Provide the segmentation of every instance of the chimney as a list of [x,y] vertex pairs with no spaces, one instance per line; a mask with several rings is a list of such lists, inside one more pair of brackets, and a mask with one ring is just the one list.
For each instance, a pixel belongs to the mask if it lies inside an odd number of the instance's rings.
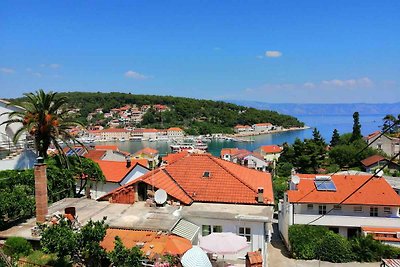
[[127,157],[126,160],[126,168],[130,168],[131,166],[131,159]]
[[44,223],[46,220],[46,216],[48,213],[48,205],[47,184],[47,180],[46,165],[43,161],[43,158],[38,157],[37,162],[34,166],[35,188],[36,215],[36,221],[39,223]]
[[264,202],[264,198],[263,195],[264,189],[263,187],[259,187],[258,189],[257,200],[258,203],[262,203]]

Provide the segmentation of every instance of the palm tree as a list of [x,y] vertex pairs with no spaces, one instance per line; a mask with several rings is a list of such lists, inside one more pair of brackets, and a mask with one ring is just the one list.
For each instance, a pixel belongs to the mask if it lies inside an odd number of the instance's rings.
[[47,150],[52,143],[67,164],[65,155],[59,141],[60,140],[64,141],[67,146],[71,147],[70,142],[82,144],[71,135],[69,131],[72,127],[77,126],[82,124],[69,116],[65,107],[67,103],[67,97],[59,97],[56,92],[46,93],[41,89],[33,93],[24,94],[27,99],[17,106],[24,108],[21,110],[2,113],[1,115],[8,115],[10,118],[0,125],[6,124],[6,128],[11,124],[20,123],[21,127],[16,131],[13,137],[13,142],[16,143],[24,132],[33,137],[35,146],[38,156],[45,158],[47,158]]

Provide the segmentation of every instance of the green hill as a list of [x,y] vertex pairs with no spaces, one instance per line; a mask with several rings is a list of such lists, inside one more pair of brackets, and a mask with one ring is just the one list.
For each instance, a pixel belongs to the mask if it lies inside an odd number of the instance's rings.
[[229,133],[233,132],[232,127],[238,124],[246,124],[250,125],[262,122],[269,122],[275,125],[286,127],[304,126],[305,125],[296,118],[288,115],[282,115],[277,112],[246,107],[220,101],[202,100],[189,98],[168,96],[144,95],[138,95],[113,92],[109,93],[69,92],[67,93],[59,93],[68,97],[71,108],[80,108],[81,113],[79,118],[82,122],[87,123],[86,119],[87,115],[98,108],[102,108],[104,113],[113,108],[118,108],[128,104],[135,104],[139,107],[143,105],[161,104],[169,106],[170,110],[160,113],[150,110],[145,115],[143,121],[139,126],[148,128],[152,127],[157,128],[165,128],[175,126],[184,128],[187,133],[192,134],[223,133]]

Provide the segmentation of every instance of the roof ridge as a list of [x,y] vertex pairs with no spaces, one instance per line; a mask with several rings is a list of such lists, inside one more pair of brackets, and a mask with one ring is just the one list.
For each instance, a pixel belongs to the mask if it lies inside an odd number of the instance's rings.
[[[230,174],[235,178],[245,185],[251,190],[256,193],[257,193],[256,189],[254,189],[248,184],[241,179],[237,176],[231,171],[224,166],[219,162],[218,163],[217,159],[219,160],[219,158],[215,158],[214,157],[210,155],[209,158],[219,165],[222,168]],[[237,165],[234,163],[229,162],[229,163],[233,164]],[[243,166],[238,165],[238,166],[243,167]]]
[[182,186],[172,177],[168,171],[168,169],[167,171],[164,167],[164,169],[162,169],[173,182],[192,200],[193,203],[194,199],[185,191],[187,190],[184,190]]

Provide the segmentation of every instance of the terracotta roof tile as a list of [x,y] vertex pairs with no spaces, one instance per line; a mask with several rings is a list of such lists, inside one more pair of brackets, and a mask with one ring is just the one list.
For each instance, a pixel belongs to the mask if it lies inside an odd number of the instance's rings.
[[[336,204],[341,202],[360,186],[362,184],[372,176],[370,175],[335,175],[331,178],[336,187],[336,191],[319,191],[315,189],[314,179],[316,175],[314,174],[296,174],[301,178],[296,190],[289,190],[288,193],[289,201],[293,203],[313,203]],[[385,179],[375,177],[343,203],[350,205],[366,205],[389,206],[400,206],[400,198],[387,182]]]
[[371,156],[361,161],[362,164],[366,167],[370,166],[381,161],[388,161],[385,158],[380,155],[375,155]]
[[166,156],[162,157],[162,160],[167,163],[170,164],[183,157],[187,156],[190,153],[186,150],[183,150],[177,153],[171,153]]
[[101,160],[105,154],[107,152],[104,150],[90,150],[83,156],[86,158],[88,158],[94,160]]
[[136,165],[137,164],[139,164],[147,168],[147,166],[145,162],[140,160],[132,160],[131,163],[131,167],[129,168],[126,167],[126,162],[107,161],[101,160],[95,160],[95,161],[99,166],[103,173],[105,177],[107,182],[112,182],[117,183],[123,180],[126,176]]
[[168,131],[183,131],[181,128],[177,127],[172,127],[167,130]]
[[144,148],[140,150],[133,154],[136,155],[145,154],[154,156],[155,155],[159,153],[159,151],[155,149],[149,147],[145,147],[147,148]]
[[282,152],[282,148],[276,145],[269,145],[265,146],[261,146],[261,150],[266,153],[278,153]]
[[152,258],[158,255],[162,255],[166,254],[181,255],[183,254],[193,246],[190,241],[184,238],[173,235],[163,234],[157,234],[156,232],[148,231],[129,230],[121,229],[107,229],[106,234],[103,240],[100,244],[108,252],[114,250],[114,241],[116,236],[120,236],[121,240],[125,247],[129,249],[133,247],[138,243],[145,243],[141,249],[144,254],[149,253],[149,258]]
[[108,150],[119,151],[119,150],[118,146],[114,145],[97,145],[93,148],[96,150]]

